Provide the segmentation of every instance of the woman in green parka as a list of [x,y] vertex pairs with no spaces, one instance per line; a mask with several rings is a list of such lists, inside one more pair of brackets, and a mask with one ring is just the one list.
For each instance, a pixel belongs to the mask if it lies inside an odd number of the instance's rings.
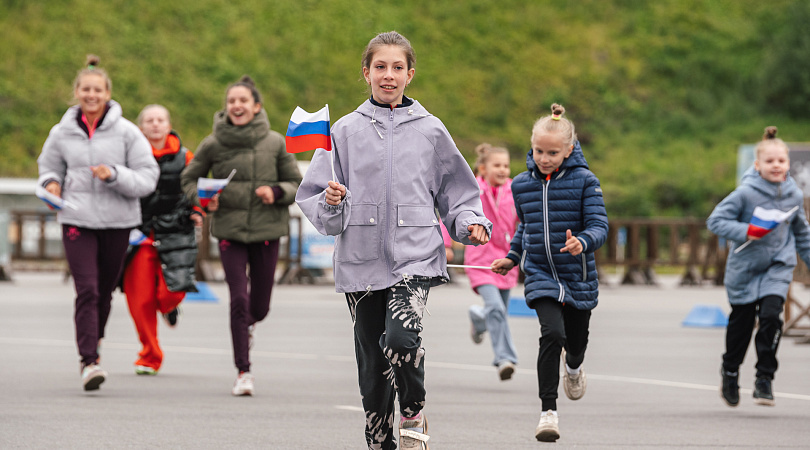
[[219,251],[230,293],[230,323],[235,364],[239,372],[231,394],[238,396],[253,394],[253,376],[250,372],[249,350],[255,324],[265,318],[269,311],[275,269],[279,252],[279,238],[289,233],[289,217],[288,206],[293,203],[301,178],[295,158],[286,152],[284,136],[271,130],[266,111],[262,107],[261,96],[250,76],[244,76],[226,89],[225,109],[214,114],[213,132],[200,143],[194,158],[182,173],[183,188],[187,196],[199,204],[197,193],[197,178],[202,177],[225,178],[235,169],[236,173],[222,192],[211,200],[206,209],[212,216],[212,233],[219,241]]

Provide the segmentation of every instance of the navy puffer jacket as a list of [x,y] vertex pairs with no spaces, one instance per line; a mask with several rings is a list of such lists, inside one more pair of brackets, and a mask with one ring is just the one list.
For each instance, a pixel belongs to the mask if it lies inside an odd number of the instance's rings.
[[[579,143],[577,141],[572,153],[547,181],[535,163],[530,149],[527,156],[527,170],[513,179],[512,188],[517,213],[521,223],[512,241],[508,258],[520,265],[525,274],[525,295],[528,305],[539,298],[552,298],[582,310],[592,309],[596,306],[598,298],[598,280],[594,252],[606,242],[608,231],[608,221],[599,180],[589,169]],[[582,242],[583,252],[576,256],[561,251],[564,245],[568,229]]]

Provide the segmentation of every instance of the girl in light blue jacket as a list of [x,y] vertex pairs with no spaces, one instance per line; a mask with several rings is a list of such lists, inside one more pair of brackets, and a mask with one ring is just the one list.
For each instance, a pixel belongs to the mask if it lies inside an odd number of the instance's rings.
[[[477,181],[443,124],[416,101],[404,96],[404,89],[414,76],[414,52],[407,39],[394,31],[378,35],[369,42],[362,59],[363,76],[371,88],[372,97],[354,111],[337,121],[332,128],[332,152],[317,150],[295,198],[306,216],[322,234],[337,236],[334,260],[336,290],[346,295],[353,321],[360,388],[366,417],[365,438],[370,449],[394,449],[394,399],[398,392],[400,409],[400,446],[404,449],[423,449],[427,440],[427,422],[422,412],[425,402],[424,375],[424,350],[421,345],[421,321],[430,287],[447,282],[446,257],[436,209],[453,239],[462,243],[476,245],[488,242],[491,224],[483,214]],[[337,180],[332,180],[329,157],[333,157]]]
[[[707,220],[709,231],[732,242],[725,272],[725,284],[731,308],[726,334],[726,351],[723,357],[721,394],[727,405],[734,407],[739,403],[738,369],[743,360],[758,318],[759,327],[754,340],[757,354],[756,377],[753,395],[756,404],[774,406],[772,382],[778,366],[776,355],[783,323],[780,317],[797,262],[796,252],[810,267],[810,229],[803,207],[803,194],[789,174],[790,165],[787,145],[776,137],[776,127],[767,127],[763,140],[756,146],[754,167],[745,173],[739,187],[718,204]],[[788,217],[768,221],[781,215]]]
[[38,158],[39,172],[38,184],[51,193],[75,205],[76,209],[64,208],[56,216],[62,226],[65,254],[76,288],[75,321],[77,345],[81,360],[82,383],[85,390],[97,390],[108,374],[98,365],[100,345],[111,307],[112,293],[121,275],[130,230],[141,223],[140,198],[153,192],[157,184],[159,169],[147,140],[137,126],[122,117],[121,105],[111,99],[111,82],[106,72],[97,66],[98,58],[90,54],[86,67],[80,70],[74,83],[74,96],[79,104],[69,108],[59,123],[53,127]]

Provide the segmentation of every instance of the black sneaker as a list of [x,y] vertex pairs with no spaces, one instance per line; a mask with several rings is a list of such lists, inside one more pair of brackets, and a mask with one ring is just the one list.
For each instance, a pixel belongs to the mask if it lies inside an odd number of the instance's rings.
[[739,405],[739,395],[738,372],[729,372],[721,367],[722,385],[720,390],[722,397],[728,406],[735,407]]
[[755,382],[755,388],[753,394],[754,400],[756,404],[767,406],[775,406],[775,402],[773,394],[771,380],[766,378],[757,378]]
[[161,315],[169,327],[175,327],[178,323],[180,312],[179,306],[169,312]]

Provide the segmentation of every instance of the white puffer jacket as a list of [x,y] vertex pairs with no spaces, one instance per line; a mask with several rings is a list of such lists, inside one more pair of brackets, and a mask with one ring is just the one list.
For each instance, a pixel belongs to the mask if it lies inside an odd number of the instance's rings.
[[[59,212],[57,216],[59,223],[94,229],[121,229],[135,227],[141,223],[140,198],[151,193],[155,190],[159,174],[159,168],[152,153],[150,144],[136,125],[122,117],[122,108],[116,101],[110,101],[107,114],[90,139],[78,122],[79,106],[74,106],[68,109],[59,123],[52,128],[38,159],[39,173],[38,185],[44,186],[53,180],[61,185],[63,198],[77,206],[77,210],[66,208]],[[104,181],[93,177],[91,167],[101,164],[109,166],[113,173],[113,181]]]

